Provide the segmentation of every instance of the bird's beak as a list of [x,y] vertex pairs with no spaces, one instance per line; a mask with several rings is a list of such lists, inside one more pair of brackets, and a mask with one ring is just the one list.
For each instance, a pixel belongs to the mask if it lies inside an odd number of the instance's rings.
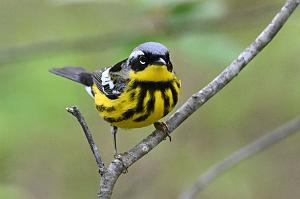
[[162,65],[160,66],[166,65],[166,63],[164,59],[162,58],[160,58],[152,62],[152,65]]

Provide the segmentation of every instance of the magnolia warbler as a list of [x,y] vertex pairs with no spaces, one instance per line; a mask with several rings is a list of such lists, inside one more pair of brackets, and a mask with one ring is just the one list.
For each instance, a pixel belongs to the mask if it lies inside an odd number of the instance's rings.
[[178,101],[178,95],[181,87],[181,83],[173,70],[173,66],[170,60],[169,51],[164,45],[156,42],[146,42],[134,48],[129,57],[112,66],[101,69],[94,72],[88,72],[84,69],[80,67],[74,67],[52,68],[50,72],[69,79],[84,85],[87,91],[94,99],[97,111],[104,120],[111,124],[111,128],[114,138],[114,144],[115,152],[117,155],[116,135],[118,127],[126,129],[144,127],[153,124],[157,129],[162,130],[169,136],[166,124],[158,121],[172,110]]

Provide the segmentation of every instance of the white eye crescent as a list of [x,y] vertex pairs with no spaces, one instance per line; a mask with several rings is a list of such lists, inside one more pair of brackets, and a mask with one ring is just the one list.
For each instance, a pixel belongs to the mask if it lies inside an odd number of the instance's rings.
[[139,60],[142,65],[146,64],[146,57],[142,55],[142,56],[139,57]]

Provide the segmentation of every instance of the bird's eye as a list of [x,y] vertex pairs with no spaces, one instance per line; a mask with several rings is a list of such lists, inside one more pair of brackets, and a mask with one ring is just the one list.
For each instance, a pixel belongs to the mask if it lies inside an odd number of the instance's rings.
[[140,56],[139,60],[142,65],[146,64],[146,57],[144,56]]

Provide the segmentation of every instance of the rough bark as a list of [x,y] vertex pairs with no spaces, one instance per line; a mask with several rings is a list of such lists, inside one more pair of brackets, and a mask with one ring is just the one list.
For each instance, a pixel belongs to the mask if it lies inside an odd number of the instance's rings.
[[[243,68],[272,40],[296,8],[298,5],[300,0],[288,0],[276,15],[271,22],[251,44],[228,66],[213,80],[206,86],[198,92],[194,94],[166,121],[166,123],[171,133],[172,132],[193,113],[231,81],[234,77],[238,75]],[[167,135],[160,131],[156,130],[127,152],[112,161],[108,166],[103,173],[97,197],[100,199],[107,199],[111,197],[115,183],[120,175],[129,167],[144,156],[165,139]]]

